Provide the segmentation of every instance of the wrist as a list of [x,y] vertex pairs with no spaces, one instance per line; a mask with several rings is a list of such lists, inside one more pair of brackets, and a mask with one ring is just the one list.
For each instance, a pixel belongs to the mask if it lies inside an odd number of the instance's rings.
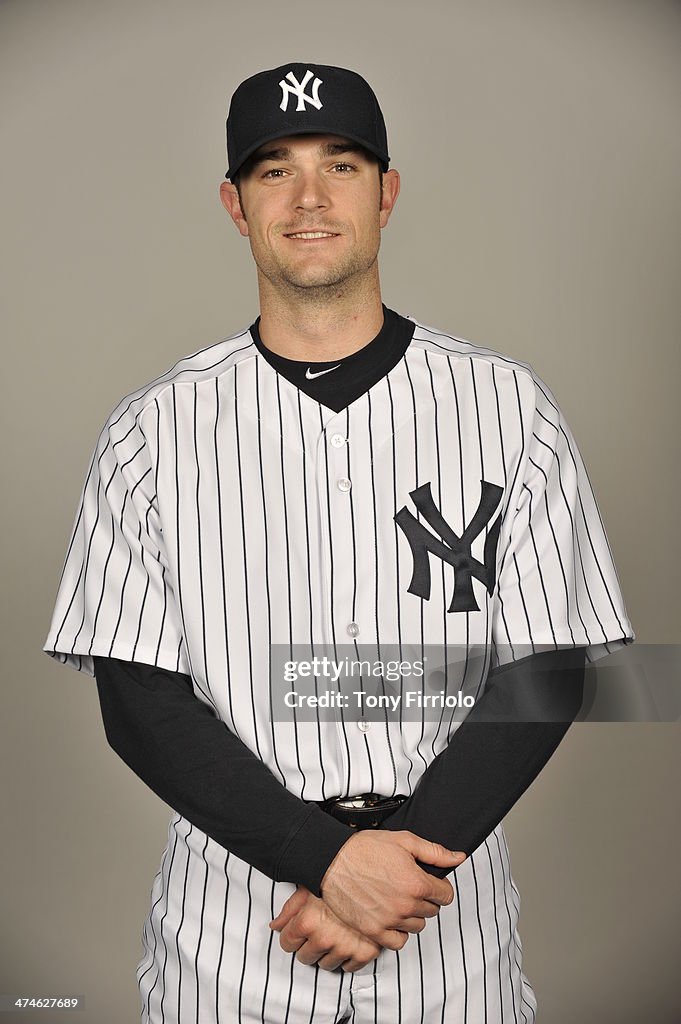
[[344,855],[347,851],[348,844],[355,838],[358,833],[352,830],[340,846],[332,859],[329,863],[320,881],[319,887],[322,898],[324,893],[324,888],[328,883],[331,877],[336,873],[340,866]]
[[352,830],[324,812],[318,807],[312,804],[308,815],[287,842],[281,852],[278,863],[275,877],[277,881],[288,881],[301,884],[317,897],[321,896],[321,881],[347,839],[353,835]]

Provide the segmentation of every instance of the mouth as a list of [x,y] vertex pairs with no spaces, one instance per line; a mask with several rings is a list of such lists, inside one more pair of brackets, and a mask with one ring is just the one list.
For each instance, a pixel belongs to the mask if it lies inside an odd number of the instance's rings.
[[292,240],[297,240],[309,242],[323,240],[338,237],[339,234],[321,231],[302,231],[298,232],[288,233],[283,236]]

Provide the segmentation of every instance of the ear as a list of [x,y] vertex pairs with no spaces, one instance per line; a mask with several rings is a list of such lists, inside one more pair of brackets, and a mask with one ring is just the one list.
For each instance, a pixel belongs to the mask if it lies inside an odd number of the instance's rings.
[[400,177],[399,172],[395,169],[389,169],[384,173],[383,180],[383,190],[380,207],[380,228],[385,227],[387,223],[400,191]]
[[236,187],[233,183],[227,181],[223,181],[220,186],[220,198],[223,205],[233,221],[242,236],[246,237],[249,233],[248,225],[243,211],[241,205]]

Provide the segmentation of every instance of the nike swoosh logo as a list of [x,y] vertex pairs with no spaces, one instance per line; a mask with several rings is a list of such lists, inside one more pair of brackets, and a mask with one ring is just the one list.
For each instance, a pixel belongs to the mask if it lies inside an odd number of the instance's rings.
[[342,364],[335,364],[337,365],[330,368],[315,372],[311,372],[310,366],[307,369],[305,375],[306,379],[310,380],[332,371]]

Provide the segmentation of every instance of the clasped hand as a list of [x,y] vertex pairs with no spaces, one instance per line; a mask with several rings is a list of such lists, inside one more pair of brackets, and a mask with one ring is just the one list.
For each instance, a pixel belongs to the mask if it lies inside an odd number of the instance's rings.
[[438,915],[441,906],[449,905],[455,897],[451,883],[425,872],[416,862],[453,869],[467,858],[463,852],[453,852],[408,831],[363,831],[353,834],[343,845],[327,870],[321,884],[321,899],[302,886],[288,899],[269,927],[280,933],[280,945],[286,952],[295,952],[298,961],[328,970],[356,971],[377,957],[382,948],[402,949],[411,933],[418,933],[425,927],[426,919]]

